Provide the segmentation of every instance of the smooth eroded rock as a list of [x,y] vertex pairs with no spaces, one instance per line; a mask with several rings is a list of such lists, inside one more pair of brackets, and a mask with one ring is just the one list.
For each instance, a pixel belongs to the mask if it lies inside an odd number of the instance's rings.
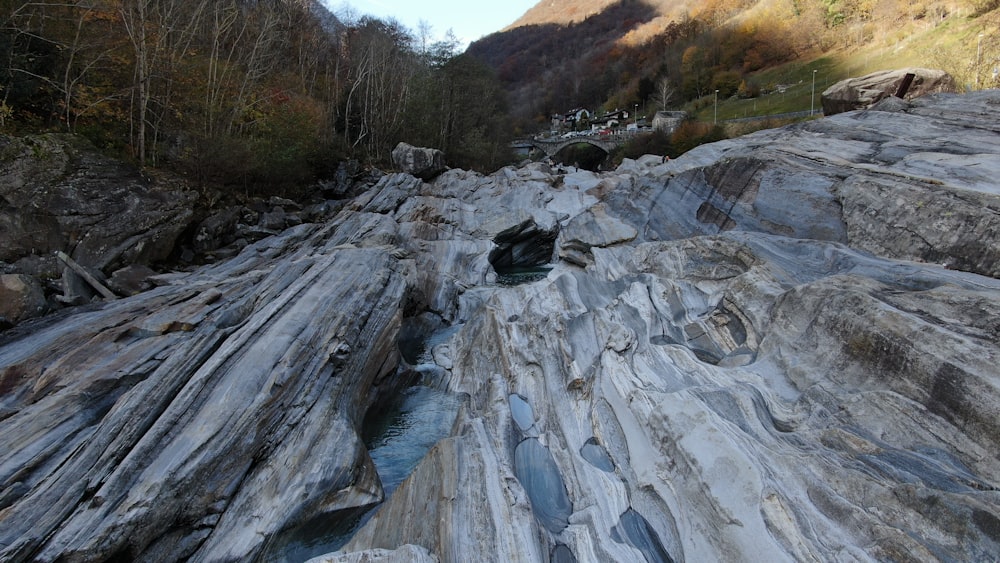
[[[13,454],[0,463],[0,480],[7,491],[0,542],[4,559],[18,561],[28,557],[103,560],[119,556],[133,558],[231,560],[253,557],[269,536],[301,519],[379,500],[382,491],[356,431],[374,385],[395,370],[397,353],[394,346],[406,284],[402,266],[384,249],[338,248],[338,240],[321,229],[311,243],[312,226],[254,245],[234,260],[175,279],[172,284],[71,317],[27,337],[23,335],[0,348],[0,367],[4,376],[2,448]],[[344,357],[334,357],[335,350],[350,350]]]
[[361,552],[331,554],[310,559],[305,563],[438,563],[439,559],[422,547],[408,544],[393,550],[379,549],[368,550]]

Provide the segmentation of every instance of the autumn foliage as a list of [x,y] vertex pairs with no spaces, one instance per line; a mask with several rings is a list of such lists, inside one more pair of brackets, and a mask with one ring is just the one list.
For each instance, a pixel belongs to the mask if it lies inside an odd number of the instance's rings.
[[[0,0],[0,126],[8,130],[61,129],[83,134],[105,149],[133,158],[139,165],[173,168],[197,182],[255,188],[302,184],[322,175],[341,158],[351,157],[386,166],[391,149],[400,141],[433,143],[442,150],[462,146],[453,165],[488,169],[504,159],[506,145],[503,98],[490,70],[474,61],[450,62],[458,57],[457,42],[420,39],[398,24],[344,13],[337,19],[313,0],[54,0],[22,1]],[[443,88],[457,93],[432,105],[421,100]]]

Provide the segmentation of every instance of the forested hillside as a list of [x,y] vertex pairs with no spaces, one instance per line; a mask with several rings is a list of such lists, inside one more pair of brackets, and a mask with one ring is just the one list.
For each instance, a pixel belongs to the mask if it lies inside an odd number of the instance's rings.
[[719,90],[720,99],[732,96],[753,97],[776,86],[760,72],[790,63],[814,61],[822,57],[845,57],[862,53],[869,65],[907,63],[946,69],[963,85],[986,87],[995,83],[1000,50],[998,0],[703,0],[551,0],[539,3],[505,31],[485,37],[471,46],[468,52],[495,68],[511,96],[511,105],[523,128],[544,126],[548,115],[577,107],[610,109],[640,106],[647,111],[680,106]]
[[459,53],[456,42],[417,37],[397,23],[346,14],[335,17],[313,0],[48,0],[32,1],[0,0],[0,131],[59,130],[80,133],[107,150],[133,158],[140,165],[174,169],[201,183],[237,185],[259,189],[301,184],[322,175],[341,158],[353,157],[375,164],[387,164],[391,149],[401,140],[445,149],[453,166],[490,169],[506,157],[503,97],[489,68]]

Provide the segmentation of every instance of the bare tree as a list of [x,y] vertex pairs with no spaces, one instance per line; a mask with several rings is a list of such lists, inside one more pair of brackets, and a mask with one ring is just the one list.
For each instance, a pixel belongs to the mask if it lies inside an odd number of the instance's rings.
[[354,33],[354,43],[352,47],[350,85],[346,101],[344,140],[352,147],[360,147],[372,158],[391,148],[387,146],[388,140],[395,138],[402,123],[411,80],[416,67],[412,53],[408,49],[411,39],[397,23],[372,20],[362,20],[361,25]]
[[153,0],[124,0],[121,5],[122,22],[132,43],[135,59],[134,65],[135,71],[132,100],[136,110],[132,115],[133,138],[136,142],[136,156],[143,167],[146,163],[147,154],[146,143],[147,114],[151,95],[150,78],[154,57],[155,41],[150,38],[149,28],[152,26],[151,15]]
[[658,106],[660,111],[666,111],[670,106],[670,104],[676,94],[676,89],[668,77],[661,77],[656,83],[654,92],[652,98],[653,102]]
[[[185,57],[194,40],[209,0],[186,1],[182,0],[121,0],[119,4],[121,19],[133,48],[134,61],[132,129],[136,147],[136,156],[141,165],[145,165],[151,154],[148,141],[152,138],[154,147],[158,137],[164,114],[171,106],[171,96],[173,89],[174,72],[179,61]],[[159,111],[152,112],[154,100]]]
[[219,2],[213,4],[208,15],[208,28],[205,39],[207,44],[207,60],[204,92],[205,96],[202,123],[203,133],[209,137],[214,136],[219,114],[222,112],[227,93],[226,85],[234,68],[232,59],[235,53],[232,49],[225,50],[225,44],[231,41],[231,36],[239,36],[238,30],[242,27],[237,25],[240,18],[240,11],[234,2]]

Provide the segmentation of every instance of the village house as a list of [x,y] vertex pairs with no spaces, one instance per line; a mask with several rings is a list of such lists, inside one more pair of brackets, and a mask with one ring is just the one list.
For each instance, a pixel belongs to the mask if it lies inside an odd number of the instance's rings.
[[630,116],[627,110],[616,110],[604,114],[600,116],[594,117],[591,121],[591,128],[594,130],[609,129],[616,127],[620,127],[622,123],[627,123]]
[[657,111],[653,119],[652,124],[653,130],[667,134],[673,133],[688,116],[687,112],[681,111]]
[[570,111],[564,114],[556,114],[552,116],[552,129],[555,131],[568,129],[575,130],[580,122],[591,119],[592,114],[586,109],[578,108]]

